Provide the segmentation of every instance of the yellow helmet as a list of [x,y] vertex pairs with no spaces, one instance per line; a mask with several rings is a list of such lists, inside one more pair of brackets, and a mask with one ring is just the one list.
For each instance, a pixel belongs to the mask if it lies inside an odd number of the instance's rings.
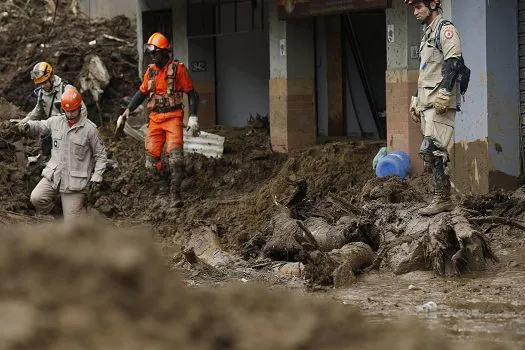
[[33,68],[31,72],[31,78],[35,85],[36,84],[41,84],[47,81],[53,74],[53,69],[51,65],[49,63],[45,62],[38,62]]

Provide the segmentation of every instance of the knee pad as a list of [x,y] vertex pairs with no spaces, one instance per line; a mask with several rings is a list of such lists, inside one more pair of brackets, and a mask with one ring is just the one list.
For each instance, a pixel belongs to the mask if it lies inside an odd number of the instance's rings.
[[434,161],[435,156],[434,156],[433,152],[439,149],[437,147],[435,144],[432,138],[428,137],[425,136],[422,142],[420,147],[419,154],[425,162],[432,164]]

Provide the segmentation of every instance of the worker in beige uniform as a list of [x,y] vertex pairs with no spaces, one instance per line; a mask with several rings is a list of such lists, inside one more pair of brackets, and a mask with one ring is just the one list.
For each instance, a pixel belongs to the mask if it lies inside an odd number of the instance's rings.
[[456,112],[459,108],[460,99],[457,95],[457,77],[463,62],[459,35],[455,27],[449,22],[444,20],[440,13],[441,5],[439,0],[404,0],[407,4],[413,6],[415,18],[425,27],[423,37],[420,44],[420,67],[417,92],[417,96],[413,96],[409,110],[412,119],[416,122],[421,124],[423,139],[419,152],[425,163],[431,169],[434,182],[434,195],[430,204],[420,210],[420,215],[433,215],[446,211],[452,210],[454,206],[449,194],[451,189],[447,166],[454,143],[454,127]]
[[[38,62],[33,68],[30,73],[31,79],[36,86],[35,93],[37,97],[37,101],[35,107],[22,119],[12,119],[11,122],[17,123],[22,122],[26,122],[30,120],[44,120],[61,113],[60,106],[61,97],[66,88],[73,86],[68,84],[62,79],[54,73],[53,67],[48,62]],[[52,143],[50,135],[42,135],[41,140],[41,154],[44,156],[51,156]]]
[[32,192],[30,200],[40,214],[49,214],[53,207],[54,198],[58,192],[61,197],[64,221],[69,221],[82,213],[87,193],[90,197],[99,191],[107,161],[106,150],[100,138],[95,124],[88,119],[86,107],[82,104],[82,97],[76,88],[68,87],[61,97],[61,107],[65,112],[42,121],[26,121],[18,123],[18,128],[23,134],[34,135],[50,135],[52,140],[51,157],[42,172],[42,178]]

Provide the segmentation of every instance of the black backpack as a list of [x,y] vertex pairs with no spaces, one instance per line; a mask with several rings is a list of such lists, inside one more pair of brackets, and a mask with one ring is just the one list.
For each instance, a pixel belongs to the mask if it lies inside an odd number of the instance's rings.
[[[457,78],[458,85],[459,87],[460,93],[463,97],[467,90],[469,84],[471,71],[465,64],[463,56],[460,56],[460,66]],[[442,20],[438,27],[436,39],[435,44],[438,49],[442,52],[441,43],[440,45],[441,30],[443,26],[449,24],[453,25],[453,23],[447,20]]]

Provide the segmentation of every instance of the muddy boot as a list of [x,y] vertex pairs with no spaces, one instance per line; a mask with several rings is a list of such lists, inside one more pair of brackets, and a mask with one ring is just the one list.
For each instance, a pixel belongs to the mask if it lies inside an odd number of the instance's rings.
[[165,173],[161,174],[157,174],[153,175],[153,183],[156,189],[157,189],[156,194],[161,196],[165,196],[169,194],[169,188],[170,190],[169,181],[169,173]]
[[441,157],[435,157],[432,166],[432,171],[434,179],[435,192],[430,204],[426,207],[419,210],[420,215],[428,216],[435,215],[442,212],[450,211],[455,207],[450,197],[450,181],[444,170],[444,165]]

